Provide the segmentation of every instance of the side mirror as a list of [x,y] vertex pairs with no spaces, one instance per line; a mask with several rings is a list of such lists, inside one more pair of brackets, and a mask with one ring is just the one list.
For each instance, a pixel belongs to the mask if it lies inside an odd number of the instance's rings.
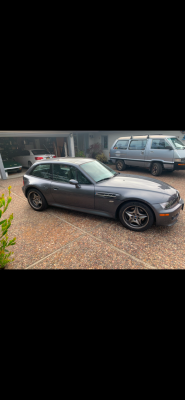
[[77,180],[72,179],[68,182],[73,185],[74,185],[78,188],[82,187],[79,185]]
[[169,150],[173,150],[174,149],[170,146],[166,146],[165,148]]

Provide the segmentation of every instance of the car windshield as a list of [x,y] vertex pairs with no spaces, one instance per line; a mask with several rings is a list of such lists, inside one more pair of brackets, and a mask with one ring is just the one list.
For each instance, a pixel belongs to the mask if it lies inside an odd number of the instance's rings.
[[185,146],[179,139],[175,138],[168,138],[168,139],[175,148],[176,149],[181,150],[182,148],[182,151],[185,147]]
[[50,154],[47,150],[39,149],[37,150],[31,150],[34,155],[41,155]]
[[117,173],[107,166],[104,165],[100,162],[96,161],[92,161],[92,162],[85,163],[81,165],[81,168],[97,183],[103,180],[109,179],[117,175]]

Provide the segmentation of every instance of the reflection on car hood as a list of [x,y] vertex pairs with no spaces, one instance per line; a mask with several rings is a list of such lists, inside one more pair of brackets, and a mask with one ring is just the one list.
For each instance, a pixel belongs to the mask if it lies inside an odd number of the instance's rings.
[[147,178],[143,176],[132,175],[124,174],[120,174],[119,176],[111,178],[111,179],[104,181],[103,181],[97,185],[100,187],[113,188],[125,188],[139,190],[143,190],[152,192],[156,192],[172,196],[177,191],[173,187],[162,181],[151,178]]

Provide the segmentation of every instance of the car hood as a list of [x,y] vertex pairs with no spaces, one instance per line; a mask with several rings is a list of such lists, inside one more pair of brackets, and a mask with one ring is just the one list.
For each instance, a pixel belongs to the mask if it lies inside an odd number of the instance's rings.
[[177,150],[176,148],[175,153],[175,158],[178,158],[185,159],[185,149],[183,150]]
[[6,161],[3,161],[4,168],[12,168],[18,166],[20,167],[20,164],[17,163],[13,160],[10,159]]
[[120,175],[101,182],[97,185],[98,187],[111,188],[115,188],[120,189],[122,188],[126,189],[142,190],[150,192],[154,192],[170,196],[176,193],[176,189],[164,182],[159,180],[154,179],[136,175],[120,174]]

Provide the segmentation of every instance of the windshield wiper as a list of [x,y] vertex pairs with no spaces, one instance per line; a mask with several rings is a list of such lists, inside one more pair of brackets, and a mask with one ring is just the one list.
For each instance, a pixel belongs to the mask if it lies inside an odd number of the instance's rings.
[[120,171],[119,173],[114,173],[116,174],[112,176],[114,177],[120,174]]
[[110,179],[111,177],[107,178],[105,178],[98,181],[95,183],[98,183],[102,181]]

